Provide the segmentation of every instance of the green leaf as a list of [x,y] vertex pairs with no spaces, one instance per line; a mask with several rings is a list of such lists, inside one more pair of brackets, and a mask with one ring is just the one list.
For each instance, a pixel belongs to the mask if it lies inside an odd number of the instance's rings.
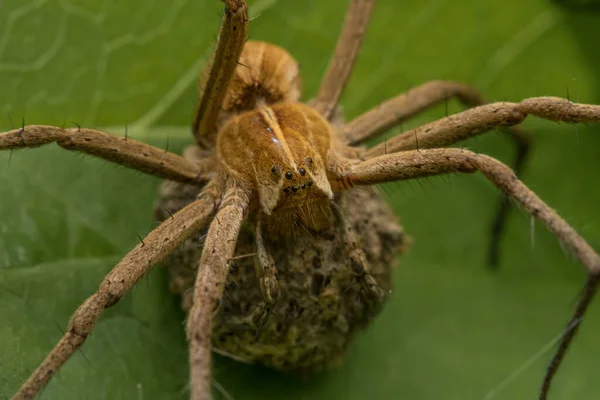
[[[402,257],[395,276],[396,290],[379,319],[353,344],[346,361],[338,369],[304,380],[218,358],[214,378],[236,399],[327,399],[331,398],[482,399],[534,398],[552,350],[531,359],[561,334],[585,279],[582,269],[538,223],[532,228],[524,212],[513,212],[504,244],[502,269],[493,273],[484,266],[488,228],[498,199],[494,188],[479,176],[461,176],[387,185],[382,188],[415,243],[409,254]],[[118,126],[108,130],[121,135],[126,132],[155,145],[179,151],[191,141],[188,127],[196,100],[196,77],[208,57],[219,25],[220,1],[176,0],[172,2],[36,0],[0,2],[0,130],[24,123],[69,124],[73,121],[86,126]],[[50,146],[0,155],[0,399],[8,398],[16,391],[61,336],[75,308],[95,290],[105,273],[155,225],[151,214],[159,180]],[[600,103],[599,53],[600,13],[573,13],[548,0],[503,0],[447,2],[439,0],[379,0],[352,79],[342,100],[349,118],[410,87],[434,78],[465,81],[481,89],[489,100],[513,100],[542,95],[568,96],[580,102]],[[61,370],[39,398],[44,399],[167,399],[187,397],[187,353],[180,301],[168,293],[165,270],[157,269],[116,306],[106,311],[86,345]],[[600,249],[600,191],[596,171],[600,170],[600,130],[595,126],[569,126],[533,120],[525,123],[537,140],[524,180],[593,244]],[[295,2],[262,0],[252,2],[250,38],[271,41],[288,49],[302,64],[306,100],[314,96],[334,45],[348,0]],[[600,366],[598,304],[593,306],[554,386],[552,399],[596,399],[600,388],[596,372]],[[510,162],[514,150],[500,133],[491,133],[464,143],[469,147]],[[445,115],[444,105],[406,124],[405,129]],[[448,113],[460,110],[458,103],[449,102]]]

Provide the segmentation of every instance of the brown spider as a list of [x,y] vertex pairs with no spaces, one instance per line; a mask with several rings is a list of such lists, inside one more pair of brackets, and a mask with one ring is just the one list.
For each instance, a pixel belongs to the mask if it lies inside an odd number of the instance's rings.
[[[184,158],[136,141],[85,128],[64,129],[52,126],[26,126],[0,135],[0,150],[33,147],[55,142],[64,148],[93,155],[163,178],[201,188],[197,199],[167,217],[107,275],[97,291],[77,309],[63,338],[13,398],[33,398],[68,358],[84,343],[104,309],[113,305],[135,285],[153,266],[164,260],[189,239],[208,228],[190,301],[187,329],[190,353],[191,397],[197,400],[211,398],[211,348],[214,313],[222,308],[222,298],[244,220],[254,227],[258,280],[264,301],[260,318],[269,318],[278,298],[285,296],[281,287],[293,287],[291,280],[279,281],[280,260],[272,255],[320,238],[323,232],[334,232],[333,239],[340,241],[352,284],[347,285],[363,310],[358,326],[373,316],[386,296],[387,282],[381,277],[390,271],[375,273],[359,244],[360,239],[353,228],[360,213],[379,201],[370,195],[362,198],[365,203],[344,201],[345,193],[362,196],[351,187],[451,173],[481,173],[557,236],[588,270],[589,276],[583,295],[544,380],[540,398],[546,398],[553,377],[595,291],[600,271],[600,259],[594,250],[567,223],[518,180],[510,168],[495,159],[463,149],[442,147],[495,128],[518,125],[530,114],[556,121],[579,122],[600,122],[600,106],[576,104],[564,99],[545,97],[527,99],[519,103],[496,103],[484,105],[477,91],[454,82],[429,82],[387,101],[344,125],[336,116],[337,103],[352,70],[375,0],[352,0],[337,47],[316,99],[310,106],[299,103],[300,82],[297,62],[282,49],[262,42],[246,42],[247,10],[244,0],[225,0],[225,11],[213,59],[204,78],[193,129],[198,144]],[[352,146],[379,134],[431,106],[443,101],[450,95],[474,108],[401,134],[368,150]],[[520,131],[507,130],[517,141],[523,140]],[[346,289],[330,297],[336,303],[346,293]],[[333,360],[309,361],[308,365],[327,364]],[[326,292],[322,283],[318,295]]]

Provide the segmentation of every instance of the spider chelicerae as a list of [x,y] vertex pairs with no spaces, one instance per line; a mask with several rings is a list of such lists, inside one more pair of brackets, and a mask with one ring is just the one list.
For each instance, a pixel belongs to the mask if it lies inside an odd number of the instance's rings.
[[[404,243],[402,231],[387,221],[389,214],[373,192],[358,191],[352,187],[451,173],[471,173],[479,171],[551,230],[590,271],[590,278],[573,321],[579,321],[594,291],[599,264],[597,255],[580,236],[517,179],[508,167],[492,158],[461,149],[440,148],[494,128],[519,124],[529,114],[557,121],[584,122],[600,121],[600,108],[557,98],[531,98],[518,103],[484,104],[476,90],[453,82],[431,82],[418,86],[345,124],[337,117],[337,104],[357,55],[374,1],[352,1],[334,56],[315,100],[308,105],[299,104],[300,82],[297,62],[281,48],[261,42],[246,42],[247,8],[243,1],[226,1],[226,8],[213,59],[204,77],[193,129],[197,143],[184,158],[136,141],[81,127],[66,129],[50,126],[26,126],[1,134],[0,148],[10,150],[56,142],[61,147],[90,154],[200,190],[196,200],[181,208],[167,206],[174,196],[167,183],[164,196],[166,206],[158,208],[164,222],[127,255],[105,279],[99,289],[76,312],[63,339],[22,388],[15,398],[30,398],[42,388],[67,358],[82,345],[103,309],[116,303],[151,268],[186,243],[202,247],[193,293],[180,284],[190,311],[187,327],[189,337],[192,398],[210,398],[211,334],[217,331],[220,339],[233,334],[219,332],[219,324],[213,324],[213,315],[223,315],[226,304],[222,297],[230,267],[236,264],[236,247],[252,245],[257,270],[255,283],[261,294],[258,310],[248,310],[253,319],[246,322],[254,331],[273,319],[273,328],[290,333],[290,324],[277,327],[277,309],[292,292],[295,281],[322,305],[328,300],[359,311],[351,314],[349,332],[367,322],[378,310],[388,291],[390,255],[384,253]],[[368,150],[355,146],[448,97],[455,97],[474,108],[409,131]],[[312,274],[309,286],[304,276],[285,273],[308,261],[291,249],[307,249],[313,241],[321,241],[332,236],[346,268],[333,270],[338,276]],[[324,355],[309,347],[301,357],[276,358],[262,350],[256,359],[284,369],[310,368],[337,360],[345,347],[343,343]],[[379,252],[360,245],[369,240],[359,224],[362,218],[364,231],[374,231],[379,237]],[[568,331],[556,359],[560,360],[579,323],[574,323]],[[310,258],[312,267],[334,259],[317,253]],[[522,145],[525,140],[521,132],[511,128],[506,132]],[[286,312],[298,321],[304,308],[287,308]],[[553,364],[542,390],[544,397],[557,363]],[[265,331],[259,336],[267,339],[281,333]],[[290,260],[279,258],[282,248]],[[334,307],[331,318],[338,316],[340,310]],[[240,240],[250,236],[250,244]]]

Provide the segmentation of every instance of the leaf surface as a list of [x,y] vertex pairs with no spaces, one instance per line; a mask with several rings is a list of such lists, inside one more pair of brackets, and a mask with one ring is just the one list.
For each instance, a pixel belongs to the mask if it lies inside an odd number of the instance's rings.
[[[305,381],[219,358],[215,366],[215,379],[236,399],[441,399],[534,399],[551,352],[532,358],[560,334],[585,279],[582,269],[538,223],[531,226],[529,217],[520,211],[512,213],[504,245],[502,269],[494,273],[484,268],[487,234],[498,196],[493,187],[478,175],[389,184],[382,188],[406,229],[416,240],[409,254],[402,257],[395,277],[396,291],[379,319],[357,339],[342,367]],[[24,123],[65,124],[106,127],[115,134],[129,134],[155,145],[179,151],[191,141],[188,127],[196,100],[196,78],[211,52],[223,4],[215,0],[134,1],[8,0],[0,3],[0,128],[4,130]],[[95,290],[105,273],[154,226],[152,209],[159,180],[48,145],[40,149],[0,153],[0,400],[11,396],[59,339],[76,307]],[[361,56],[342,102],[349,118],[410,87],[432,79],[452,79],[476,85],[491,100],[515,100],[538,95],[566,96],[581,102],[600,103],[599,13],[573,13],[548,0],[504,0],[447,2],[439,0],[378,1]],[[114,308],[106,311],[89,340],[42,393],[39,399],[170,399],[187,397],[187,351],[179,301],[168,293],[165,270],[156,269]],[[537,140],[524,180],[596,246],[600,249],[600,188],[598,184],[600,130],[593,126],[566,126],[534,120],[525,123]],[[314,96],[336,40],[348,0],[298,1],[257,0],[251,3],[250,38],[270,41],[285,47],[301,62],[306,100]],[[554,386],[552,399],[595,399],[600,390],[596,372],[600,366],[598,305],[592,308]],[[507,139],[497,132],[465,142],[465,146],[511,162],[513,151]],[[461,110],[452,100],[409,123],[403,129]]]

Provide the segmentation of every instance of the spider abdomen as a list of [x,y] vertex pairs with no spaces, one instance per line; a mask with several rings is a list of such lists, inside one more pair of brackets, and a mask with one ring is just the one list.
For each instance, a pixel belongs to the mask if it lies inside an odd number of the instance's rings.
[[251,40],[246,42],[234,73],[230,82],[221,108],[224,114],[229,115],[233,113],[238,113],[255,109],[259,105],[269,105],[281,102],[295,102],[299,100],[301,92],[301,81],[298,62],[286,51],[278,46],[264,42]]

